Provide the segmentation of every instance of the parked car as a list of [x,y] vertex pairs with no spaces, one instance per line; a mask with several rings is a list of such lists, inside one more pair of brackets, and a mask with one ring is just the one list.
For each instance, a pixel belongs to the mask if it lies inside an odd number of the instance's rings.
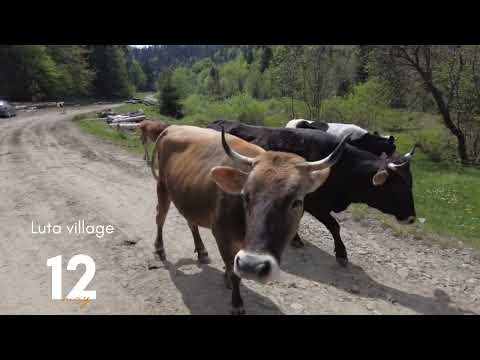
[[2,100],[0,100],[0,117],[9,117],[16,116],[16,111],[15,107],[10,104],[6,101]]

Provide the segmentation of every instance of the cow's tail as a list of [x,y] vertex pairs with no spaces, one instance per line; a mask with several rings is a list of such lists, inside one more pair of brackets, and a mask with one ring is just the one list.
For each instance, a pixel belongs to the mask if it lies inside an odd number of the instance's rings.
[[157,155],[157,148],[159,140],[165,136],[167,132],[168,128],[167,126],[161,133],[160,133],[155,141],[154,146],[152,151],[150,165],[152,174],[156,181],[157,180],[158,181],[159,176],[155,171],[155,160],[157,160],[159,158],[155,155]]

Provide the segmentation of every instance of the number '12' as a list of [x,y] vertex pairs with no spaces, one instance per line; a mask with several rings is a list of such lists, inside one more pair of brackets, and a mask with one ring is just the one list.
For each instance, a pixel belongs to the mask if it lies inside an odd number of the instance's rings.
[[[84,264],[87,270],[66,297],[66,299],[89,299],[93,300],[96,299],[96,290],[84,290],[93,278],[95,274],[95,263],[92,258],[87,255],[80,254],[72,257],[67,264],[67,270],[72,271],[76,270],[79,264]],[[62,256],[58,254],[58,256],[47,259],[47,266],[52,268],[52,300],[62,300]]]

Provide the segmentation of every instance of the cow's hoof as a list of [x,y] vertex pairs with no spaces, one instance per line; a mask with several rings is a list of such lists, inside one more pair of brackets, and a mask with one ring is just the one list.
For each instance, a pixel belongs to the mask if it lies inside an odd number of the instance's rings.
[[297,248],[303,248],[305,245],[303,241],[299,239],[296,239],[296,238],[291,241],[291,246]]
[[164,261],[166,261],[166,255],[164,250],[158,250],[154,252],[155,260]]
[[347,267],[349,262],[348,259],[349,258],[337,257],[336,256],[336,260],[339,265],[344,268],[346,268]]
[[243,307],[238,307],[240,308],[232,308],[231,313],[233,315],[245,315],[246,313]]
[[231,278],[226,271],[223,276],[224,278],[224,284],[227,289],[232,289],[232,282]]
[[198,253],[198,259],[199,263],[204,264],[210,264],[211,262],[211,261],[208,255],[208,252]]

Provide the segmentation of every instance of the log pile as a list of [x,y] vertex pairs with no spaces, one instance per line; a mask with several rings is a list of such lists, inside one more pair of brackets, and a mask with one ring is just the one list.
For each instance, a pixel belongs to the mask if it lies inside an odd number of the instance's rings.
[[141,110],[139,111],[133,112],[125,114],[111,115],[107,115],[106,119],[107,123],[130,123],[134,122],[135,123],[140,122],[146,119],[145,113]]

